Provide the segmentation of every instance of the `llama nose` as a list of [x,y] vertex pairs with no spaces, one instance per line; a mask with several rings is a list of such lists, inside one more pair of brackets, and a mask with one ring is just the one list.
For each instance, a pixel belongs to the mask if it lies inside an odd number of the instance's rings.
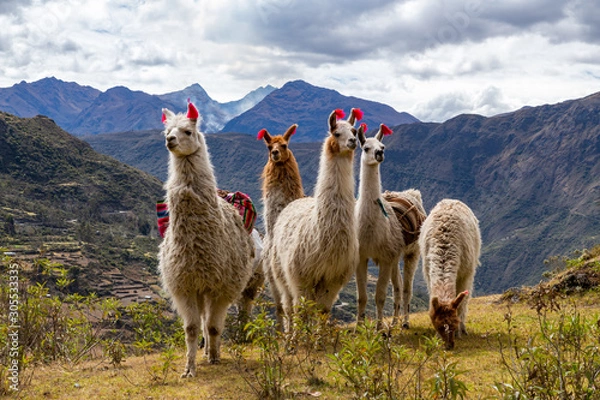
[[169,143],[173,142],[176,138],[175,136],[169,136],[166,138],[168,143]]
[[375,151],[375,157],[378,162],[382,162],[384,159],[384,151],[382,150],[379,150]]
[[349,139],[348,140],[348,147],[351,149],[355,149],[356,147],[356,138],[351,138]]

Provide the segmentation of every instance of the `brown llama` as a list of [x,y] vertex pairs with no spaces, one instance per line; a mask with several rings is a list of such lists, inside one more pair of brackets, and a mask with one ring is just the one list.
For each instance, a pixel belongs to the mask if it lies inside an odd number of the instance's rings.
[[283,310],[280,292],[277,288],[270,260],[270,243],[272,243],[272,233],[275,222],[283,209],[294,200],[304,197],[302,182],[297,162],[292,152],[289,148],[289,142],[292,135],[296,132],[297,123],[288,128],[284,135],[271,136],[265,128],[258,133],[258,140],[263,139],[269,151],[269,157],[262,174],[263,183],[262,188],[264,209],[263,213],[265,225],[265,246],[263,260],[264,273],[269,283],[272,295],[276,305],[278,326],[282,327]]

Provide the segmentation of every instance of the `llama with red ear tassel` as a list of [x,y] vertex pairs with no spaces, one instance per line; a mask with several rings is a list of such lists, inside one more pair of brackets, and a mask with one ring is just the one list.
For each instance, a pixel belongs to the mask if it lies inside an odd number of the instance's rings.
[[453,349],[455,345],[455,338],[467,333],[465,324],[466,320],[469,294],[473,289],[474,277],[479,261],[481,242],[479,223],[472,211],[467,205],[458,200],[444,199],[433,208],[423,224],[419,241],[420,250],[423,258],[423,272],[426,280],[430,298],[429,315],[433,325],[440,336],[444,340],[447,349]]
[[272,265],[277,288],[282,295],[283,306],[286,314],[286,329],[290,329],[293,307],[299,304],[302,297],[316,302],[323,312],[329,312],[343,286],[349,281],[355,270],[358,252],[358,245],[354,212],[354,191],[355,187],[353,167],[354,153],[357,146],[355,123],[362,114],[359,109],[353,109],[348,119],[343,121],[344,114],[342,110],[334,110],[329,117],[329,134],[323,145],[321,155],[318,175],[313,197],[308,197],[292,201],[279,215],[273,228],[271,249]]
[[201,117],[193,104],[189,102],[187,115],[181,113],[177,115],[167,109],[163,109],[166,145],[169,152],[169,168],[168,179],[165,185],[169,207],[169,224],[159,250],[159,268],[164,289],[170,296],[175,308],[183,319],[187,349],[187,359],[183,377],[193,377],[196,373],[196,357],[199,335],[202,328],[205,341],[205,352],[211,364],[218,363],[220,355],[220,338],[223,330],[228,307],[240,296],[251,276],[254,256],[254,248],[251,236],[247,234],[238,211],[230,204],[217,197],[217,186],[204,136],[198,129]]
[[[366,130],[366,126],[359,133],[358,137],[362,150],[360,172],[359,197],[356,206],[356,213],[359,244],[359,260],[357,265],[356,278],[358,303],[357,322],[364,321],[367,297],[368,260],[372,259],[379,267],[375,298],[377,313],[377,324],[380,330],[383,325],[383,309],[387,293],[388,282],[392,280],[394,291],[394,324],[402,308],[404,319],[404,326],[408,329],[408,312],[412,291],[413,277],[419,260],[418,231],[425,217],[420,191],[412,189],[402,192],[386,192],[384,197],[381,192],[380,166],[384,159],[385,146],[382,142],[384,136],[392,135],[392,130],[381,124],[376,136],[367,138],[361,132]],[[404,255],[404,290],[401,292],[402,276],[399,271],[399,259]],[[406,235],[416,231],[417,235]]]
[[281,295],[277,289],[271,265],[270,250],[273,228],[280,213],[287,205],[293,201],[304,197],[302,181],[297,162],[289,146],[289,142],[299,126],[292,124],[283,135],[272,136],[265,128],[259,131],[257,138],[263,140],[269,152],[268,160],[262,172],[263,215],[265,227],[265,249],[263,255],[263,269],[270,286],[271,293],[276,305],[276,315],[279,329],[283,327],[283,313]]

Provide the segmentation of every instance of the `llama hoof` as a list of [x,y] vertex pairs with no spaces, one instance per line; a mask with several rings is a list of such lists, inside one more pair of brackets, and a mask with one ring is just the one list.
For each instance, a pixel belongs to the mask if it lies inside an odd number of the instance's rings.
[[181,374],[181,378],[192,378],[196,376],[195,370],[187,369]]
[[214,365],[220,364],[220,359],[209,359],[209,364]]

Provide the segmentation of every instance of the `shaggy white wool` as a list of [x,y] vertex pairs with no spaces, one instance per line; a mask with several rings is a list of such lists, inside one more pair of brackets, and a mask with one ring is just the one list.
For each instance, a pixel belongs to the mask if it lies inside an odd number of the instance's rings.
[[184,322],[187,346],[187,362],[184,376],[194,376],[198,336],[202,327],[206,341],[205,350],[211,363],[219,362],[220,335],[223,331],[227,308],[238,298],[251,276],[254,247],[251,239],[245,230],[238,212],[232,205],[218,198],[215,178],[204,136],[197,128],[199,120],[188,118],[182,114],[175,115],[170,110],[162,109],[165,116],[165,138],[169,153],[169,176],[165,186],[169,207],[170,221],[159,251],[159,268],[164,288],[171,297],[174,305]]

